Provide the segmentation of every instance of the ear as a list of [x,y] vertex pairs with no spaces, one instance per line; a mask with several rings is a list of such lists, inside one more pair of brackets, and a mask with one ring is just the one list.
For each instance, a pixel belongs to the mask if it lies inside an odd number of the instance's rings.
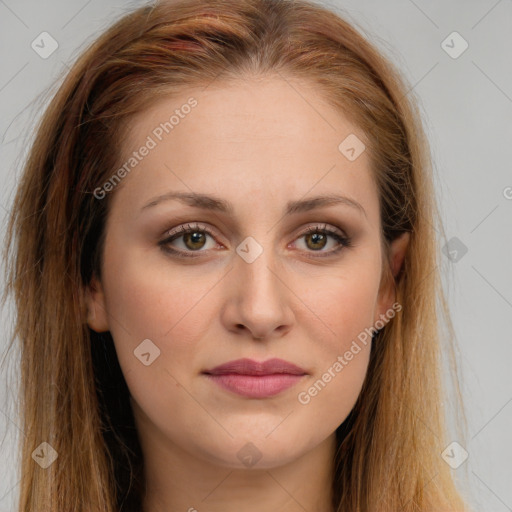
[[86,290],[86,301],[88,314],[87,315],[87,323],[91,329],[97,332],[102,332],[109,331],[109,327],[104,292],[101,283],[95,276],[93,276],[89,285]]
[[[395,290],[395,279],[400,271],[406,254],[410,239],[410,232],[405,232],[391,242],[389,250],[389,268],[385,268],[383,278],[381,282],[381,288],[379,292],[377,315],[383,314],[392,307],[396,299]],[[375,321],[381,317],[377,316]]]

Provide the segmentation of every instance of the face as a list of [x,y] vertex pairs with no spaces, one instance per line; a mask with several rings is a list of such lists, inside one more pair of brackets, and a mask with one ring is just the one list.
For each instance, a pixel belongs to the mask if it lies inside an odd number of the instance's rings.
[[[311,85],[294,81],[270,77],[215,84],[161,100],[132,120],[128,136],[124,141],[125,176],[112,193],[102,264],[102,277],[91,282],[88,325],[98,332],[110,330],[129,390],[143,449],[176,453],[226,467],[274,467],[294,460],[330,439],[352,409],[363,385],[369,359],[371,338],[361,334],[387,315],[395,299],[391,287],[381,287],[382,267],[379,203],[367,150],[351,160],[338,147],[351,134],[365,141],[364,133],[328,105]],[[391,258],[396,273],[406,249],[401,239],[392,245]],[[251,359],[253,364],[235,364],[215,372],[217,366],[239,359]],[[338,202],[310,201],[326,195],[342,197]],[[265,366],[257,364],[275,358],[288,362]]]

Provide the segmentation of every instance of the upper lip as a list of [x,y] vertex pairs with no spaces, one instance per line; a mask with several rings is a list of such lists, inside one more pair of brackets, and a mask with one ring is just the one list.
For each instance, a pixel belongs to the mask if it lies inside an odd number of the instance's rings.
[[203,372],[204,373],[212,375],[234,374],[249,375],[267,375],[280,374],[305,375],[307,371],[292,363],[278,358],[274,358],[261,362],[245,358],[230,361]]

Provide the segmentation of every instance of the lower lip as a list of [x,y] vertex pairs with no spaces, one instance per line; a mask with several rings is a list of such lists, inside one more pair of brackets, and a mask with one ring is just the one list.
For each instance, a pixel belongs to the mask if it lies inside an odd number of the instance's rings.
[[252,398],[266,398],[276,395],[293,386],[301,380],[304,375],[281,374],[261,375],[249,375],[233,374],[213,375],[207,374],[208,377],[223,388],[240,395]]

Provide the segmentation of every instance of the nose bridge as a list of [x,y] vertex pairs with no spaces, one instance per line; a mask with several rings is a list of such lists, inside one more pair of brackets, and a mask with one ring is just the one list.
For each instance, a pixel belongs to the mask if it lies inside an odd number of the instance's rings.
[[236,273],[237,277],[243,285],[242,287],[256,299],[261,298],[268,300],[275,299],[279,292],[279,281],[276,270],[276,265],[278,257],[275,253],[271,240],[271,236],[267,236],[262,240],[263,236],[259,236],[260,242],[254,236],[248,236],[237,246],[236,251],[238,256],[238,260],[236,264]]

